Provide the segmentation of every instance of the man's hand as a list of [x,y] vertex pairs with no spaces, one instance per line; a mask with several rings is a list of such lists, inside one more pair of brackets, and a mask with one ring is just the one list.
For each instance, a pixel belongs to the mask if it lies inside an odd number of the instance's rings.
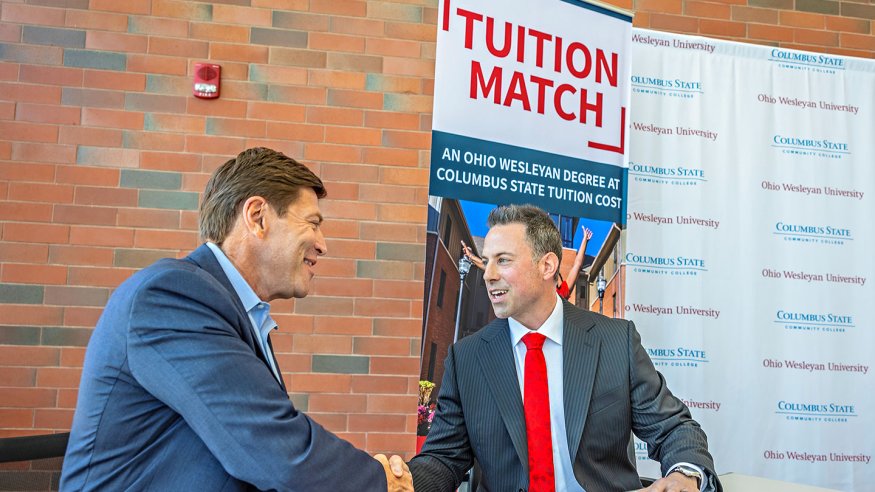
[[383,465],[386,475],[388,488],[388,492],[413,492],[413,487],[412,476],[408,466],[400,456],[394,455],[388,459],[382,454],[378,454],[373,457]]
[[699,492],[699,486],[696,479],[692,477],[688,477],[679,472],[672,472],[667,476],[656,481],[649,487],[639,490],[639,492]]

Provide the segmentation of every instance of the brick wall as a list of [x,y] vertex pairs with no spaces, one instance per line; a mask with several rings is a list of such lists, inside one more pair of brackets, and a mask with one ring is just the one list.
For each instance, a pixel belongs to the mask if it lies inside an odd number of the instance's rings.
[[[326,179],[330,197],[323,201],[331,257],[320,262],[314,293],[305,300],[274,303],[281,331],[272,338],[294,401],[330,429],[369,451],[409,453],[414,448],[415,406],[419,368],[430,119],[437,1],[229,0],[208,3],[171,0],[0,0],[0,437],[69,429],[84,351],[91,330],[113,288],[138,269],[163,256],[179,256],[197,246],[196,213],[198,194],[214,167],[246,147],[265,144],[300,159]],[[618,6],[636,10],[638,26],[871,58],[875,43],[871,30],[875,4],[825,0],[742,0],[723,2],[672,0],[620,0]],[[198,60],[222,64],[222,98],[210,102],[191,98],[191,69]]]

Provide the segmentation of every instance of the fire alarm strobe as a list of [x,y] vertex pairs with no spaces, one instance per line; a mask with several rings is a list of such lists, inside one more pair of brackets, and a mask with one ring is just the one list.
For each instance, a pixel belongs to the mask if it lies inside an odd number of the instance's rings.
[[196,63],[194,69],[194,76],[193,95],[198,98],[211,99],[220,97],[219,96],[221,65],[206,63]]

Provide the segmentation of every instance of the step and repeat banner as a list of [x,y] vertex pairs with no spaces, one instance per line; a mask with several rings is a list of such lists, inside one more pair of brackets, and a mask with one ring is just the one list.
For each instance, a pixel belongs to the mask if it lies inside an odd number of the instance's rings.
[[[875,256],[872,252],[875,209],[875,62],[857,59],[633,29],[626,264],[626,316],[636,322],[651,358],[706,430],[719,473],[734,472],[849,491],[873,490],[875,479],[875,285]],[[643,443],[635,443],[642,474],[659,474]]]

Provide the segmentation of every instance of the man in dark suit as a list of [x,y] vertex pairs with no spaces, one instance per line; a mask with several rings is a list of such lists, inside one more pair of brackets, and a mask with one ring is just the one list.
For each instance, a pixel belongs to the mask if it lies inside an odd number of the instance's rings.
[[476,459],[480,470],[479,490],[544,492],[561,491],[597,492],[641,489],[634,458],[628,451],[632,431],[648,444],[650,456],[661,462],[664,476],[646,490],[672,492],[721,491],[703,431],[690,415],[688,408],[671,394],[640,343],[640,337],[631,322],[606,317],[579,309],[557,297],[555,283],[562,252],[560,234],[548,215],[536,207],[511,205],[496,208],[489,216],[490,229],[484,241],[484,280],[497,320],[450,347],[435,416],[422,452],[409,462],[417,492],[454,491]]
[[209,180],[200,207],[200,233],[207,242],[182,260],[164,259],[132,276],[115,291],[98,323],[87,348],[77,406],[61,477],[61,490],[239,491],[251,489],[297,491],[329,490],[362,491],[408,490],[412,484],[401,458],[378,455],[376,460],[327,431],[291,404],[268,337],[275,324],[269,314],[269,300],[307,296],[318,257],[327,253],[318,199],[325,196],[324,184],[309,169],[283,154],[264,148],[246,150],[218,168]]

